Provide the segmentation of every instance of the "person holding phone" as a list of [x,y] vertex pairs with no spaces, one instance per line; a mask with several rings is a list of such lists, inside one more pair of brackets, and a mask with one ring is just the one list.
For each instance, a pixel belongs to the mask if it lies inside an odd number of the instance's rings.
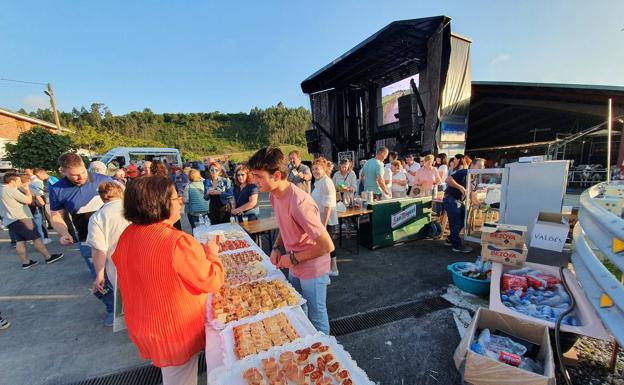
[[209,200],[209,213],[208,213],[211,224],[217,224],[229,222],[230,213],[227,207],[231,193],[231,180],[225,176],[225,173],[220,163],[214,161],[209,164],[209,178],[204,180],[204,199]]
[[114,289],[117,279],[116,269],[111,257],[115,249],[120,236],[129,224],[123,215],[123,189],[117,182],[102,182],[98,188],[98,194],[105,204],[93,214],[89,220],[88,233],[86,243],[91,247],[96,276],[92,286],[92,291],[105,305],[106,309],[105,326],[113,326],[114,318]]

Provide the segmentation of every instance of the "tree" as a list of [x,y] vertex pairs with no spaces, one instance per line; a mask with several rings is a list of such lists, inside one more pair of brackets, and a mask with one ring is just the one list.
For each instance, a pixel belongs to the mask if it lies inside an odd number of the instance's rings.
[[44,128],[36,126],[30,130],[20,134],[15,144],[7,143],[5,148],[6,152],[5,160],[10,161],[13,166],[18,168],[35,167],[40,167],[49,170],[56,170],[58,167],[58,159],[61,154],[73,149],[73,144],[69,137],[55,134]]

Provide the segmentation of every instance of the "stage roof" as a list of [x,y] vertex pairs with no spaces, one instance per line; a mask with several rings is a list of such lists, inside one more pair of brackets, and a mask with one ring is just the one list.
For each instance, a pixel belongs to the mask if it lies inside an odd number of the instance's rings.
[[333,88],[344,88],[350,86],[362,86],[372,80],[382,86],[389,84],[415,74],[426,64],[427,52],[427,40],[442,26],[450,30],[450,18],[445,16],[438,16],[426,18],[396,21],[389,24],[303,81],[301,85],[303,92],[309,94]]

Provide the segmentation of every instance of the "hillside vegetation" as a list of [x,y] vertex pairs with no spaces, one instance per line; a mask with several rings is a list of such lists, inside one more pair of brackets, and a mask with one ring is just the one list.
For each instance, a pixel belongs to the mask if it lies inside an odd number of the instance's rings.
[[[147,108],[140,112],[133,112],[123,115],[113,115],[104,104],[93,103],[90,108],[74,109],[70,112],[60,112],[61,125],[75,131],[70,136],[75,146],[101,154],[112,148],[122,146],[146,146],[178,148],[185,159],[199,159],[207,155],[226,154],[237,160],[242,160],[260,147],[271,144],[283,146],[287,149],[305,149],[305,131],[311,127],[311,113],[305,107],[291,108],[285,107],[281,102],[274,106],[264,109],[254,108],[248,113],[222,113],[218,112],[198,113],[170,113],[156,114]],[[48,109],[41,109],[28,114],[39,119],[54,122],[52,112]],[[304,151],[304,157],[308,157],[308,152]]]

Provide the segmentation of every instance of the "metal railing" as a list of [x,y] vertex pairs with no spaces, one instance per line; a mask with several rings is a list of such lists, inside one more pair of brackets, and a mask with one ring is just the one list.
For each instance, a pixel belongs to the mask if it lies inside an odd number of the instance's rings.
[[606,181],[607,175],[606,169],[602,168],[603,169],[585,170],[573,170],[569,171],[568,178],[568,185],[576,187],[588,187],[597,183]]
[[605,326],[621,345],[624,345],[624,285],[607,267],[624,273],[624,253],[617,250],[616,246],[620,241],[624,241],[624,219],[609,212],[598,204],[597,200],[604,191],[606,183],[601,183],[591,187],[582,193],[580,199],[579,220],[574,229],[574,250],[572,256],[572,262],[578,279],[587,297]]

